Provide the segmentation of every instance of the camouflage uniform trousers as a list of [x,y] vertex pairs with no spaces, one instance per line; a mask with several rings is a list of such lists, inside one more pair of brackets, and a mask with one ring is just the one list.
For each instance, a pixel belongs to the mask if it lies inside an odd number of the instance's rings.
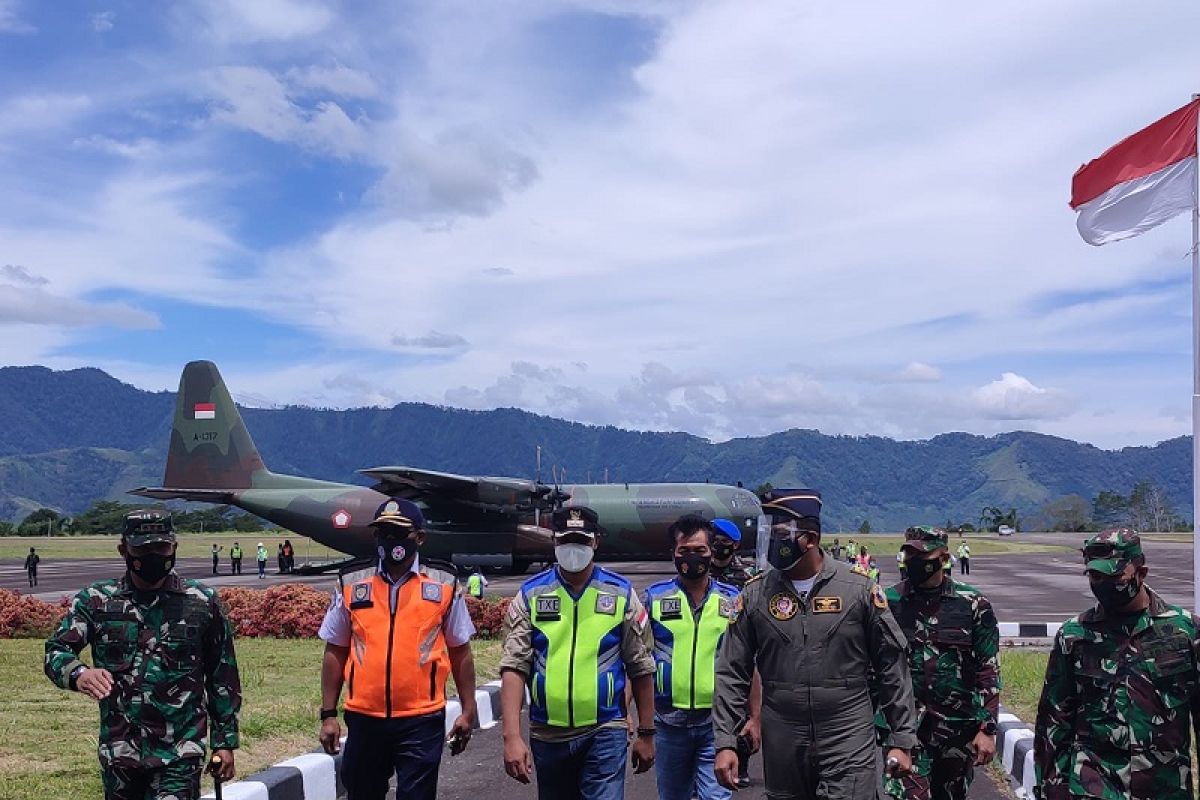
[[885,793],[897,800],[965,800],[974,776],[973,755],[961,749],[952,747],[932,749],[923,744],[912,753],[913,771],[902,779],[886,778]]
[[106,800],[199,800],[201,795],[200,786],[202,763],[197,759],[178,759],[162,767],[152,768],[131,767],[111,765],[103,769],[102,776]]

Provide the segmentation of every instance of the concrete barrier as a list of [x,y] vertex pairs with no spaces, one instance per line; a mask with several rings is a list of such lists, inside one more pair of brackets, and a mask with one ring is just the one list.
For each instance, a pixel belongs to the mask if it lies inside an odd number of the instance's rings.
[[[319,751],[301,755],[281,762],[260,772],[223,786],[223,800],[334,800],[345,793],[339,778],[341,755],[331,756]],[[501,718],[500,697],[500,680],[479,686],[475,692],[478,711],[477,729],[493,728]],[[461,712],[461,700],[457,697],[447,699],[446,712],[446,733]],[[215,796],[210,792],[203,795],[202,800],[213,800]]]

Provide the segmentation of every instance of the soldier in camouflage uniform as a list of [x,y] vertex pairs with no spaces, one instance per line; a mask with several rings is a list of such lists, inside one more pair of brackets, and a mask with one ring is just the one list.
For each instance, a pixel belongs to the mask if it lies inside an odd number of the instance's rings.
[[[99,753],[106,800],[197,800],[207,738],[221,764],[214,769],[221,779],[233,778],[238,735],[237,715],[241,704],[240,680],[234,652],[232,629],[213,590],[196,581],[182,579],[173,571],[176,543],[170,517],[155,511],[139,511],[126,516],[120,551],[129,569],[123,578],[97,582],[79,592],[56,632],[46,642],[45,673],[57,686],[86,694],[100,703]],[[90,644],[95,666],[89,667],[79,660],[79,653]]]
[[920,744],[914,753],[912,773],[901,779],[888,778],[885,788],[890,796],[907,800],[965,800],[976,766],[985,765],[994,758],[1000,685],[998,651],[999,640],[998,625],[990,602],[972,586],[954,581],[946,568],[949,556],[947,532],[927,526],[908,528],[903,549],[906,578],[886,591],[888,603],[907,640]]
[[756,574],[757,570],[744,562],[735,554],[741,539],[741,532],[736,523],[729,519],[719,518],[713,520],[714,534],[711,549],[713,553],[712,568],[712,576],[716,581],[740,588]]
[[1102,532],[1086,542],[1083,551],[1089,585],[1099,604],[1064,623],[1057,633],[1048,664],[1036,722],[1034,749],[1038,796],[1047,800],[1082,797],[1118,800],[1190,800],[1193,796],[1190,752],[1192,735],[1200,722],[1200,693],[1198,689],[1199,620],[1183,609],[1166,603],[1144,584],[1147,572],[1138,534],[1125,528]]

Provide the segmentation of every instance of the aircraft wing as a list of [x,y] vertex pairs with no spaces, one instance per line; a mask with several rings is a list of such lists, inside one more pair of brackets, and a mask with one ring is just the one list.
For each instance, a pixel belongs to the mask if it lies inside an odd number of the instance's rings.
[[144,487],[128,491],[129,494],[160,500],[175,500],[197,501],[217,504],[229,504],[233,502],[233,492],[228,490],[212,489],[181,489]]
[[469,476],[397,466],[359,470],[360,474],[377,481],[371,488],[384,494],[415,499],[441,500],[511,512],[536,508],[548,508],[554,500],[555,488],[538,482],[519,478]]

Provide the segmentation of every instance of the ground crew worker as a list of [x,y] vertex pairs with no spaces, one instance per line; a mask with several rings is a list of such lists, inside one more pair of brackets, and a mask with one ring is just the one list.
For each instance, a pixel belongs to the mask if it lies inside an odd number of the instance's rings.
[[242,572],[242,564],[243,552],[238,542],[234,542],[230,552],[231,562],[231,574],[239,576]]
[[[372,522],[379,561],[373,569],[344,573],[317,635],[326,642],[321,672],[322,699],[320,741],[326,753],[338,753],[341,734],[336,712],[343,685],[348,689],[344,708],[347,736],[340,774],[349,800],[384,800],[394,770],[398,798],[435,799],[444,742],[450,741],[452,755],[465,750],[477,718],[474,663],[469,642],[475,631],[451,565],[420,564],[418,552],[425,539],[425,522],[419,507],[407,499],[389,499],[380,506]],[[452,673],[463,709],[445,735],[445,683]]]
[[959,544],[957,556],[959,560],[960,575],[970,575],[970,549],[968,543],[964,541]]
[[913,759],[913,772],[901,779],[888,779],[886,790],[891,797],[909,800],[965,800],[976,766],[988,765],[995,754],[1000,685],[998,652],[999,640],[998,625],[990,602],[972,586],[954,582],[946,565],[949,558],[947,531],[927,526],[907,528],[903,549],[909,578],[886,590],[889,606],[909,644],[909,667],[913,682],[919,744]]
[[259,542],[257,546],[256,556],[258,571],[258,578],[263,580],[266,576],[266,567],[268,552],[263,542]]
[[687,514],[669,527],[677,578],[652,584],[643,594],[643,604],[649,613],[654,640],[656,731],[656,774],[659,800],[727,800],[731,793],[716,782],[711,711],[716,652],[727,627],[738,589],[711,578],[713,524],[702,517]]
[[[529,784],[535,765],[540,800],[620,800],[624,797],[625,757],[629,745],[625,685],[628,678],[639,717],[630,761],[636,774],[654,766],[656,727],[653,722],[655,668],[647,613],[628,579],[592,563],[599,532],[598,515],[590,508],[574,507],[555,510],[551,520],[557,564],[524,582],[506,612],[504,651],[500,663],[502,679],[501,697],[505,770],[511,778]],[[528,686],[531,750],[521,736],[521,708]]]
[[897,553],[897,567],[901,582],[906,579],[906,563],[904,549],[902,546]]
[[27,574],[28,582],[30,587],[34,587],[38,585],[38,578],[37,573],[39,564],[41,559],[36,553],[35,548],[31,547],[24,564]]
[[295,562],[294,549],[290,541],[285,539],[282,547],[284,559],[284,572],[289,574],[295,571]]
[[916,743],[912,693],[903,635],[889,610],[884,592],[869,579],[824,556],[820,548],[820,495],[812,490],[790,489],[768,491],[762,510],[772,522],[768,560],[774,568],[748,583],[739,597],[718,657],[713,711],[718,781],[732,789],[736,778],[736,735],[747,718],[751,681],[756,665],[762,679],[762,739],[767,797],[782,799],[874,800],[880,783],[870,683],[877,688],[878,703],[891,731],[886,743],[891,774],[905,774],[911,766],[909,751]]
[[482,599],[484,593],[484,589],[488,583],[485,577],[481,573],[477,567],[474,572],[468,577],[467,584],[468,594],[478,599]]
[[[713,552],[712,570],[714,579],[724,584],[733,586],[739,590],[757,573],[757,569],[741,560],[735,553],[741,538],[741,532],[736,523],[729,519],[717,518],[712,523],[714,533],[711,548]],[[746,788],[750,785],[749,764],[751,756],[759,750],[761,738],[758,710],[761,704],[761,685],[756,674],[752,689],[750,717],[738,741],[738,788]]]
[[222,546],[215,543],[212,546],[211,556],[212,560],[212,575],[218,575],[219,555]]
[[[56,632],[46,642],[45,673],[58,686],[85,694],[100,702],[99,756],[106,800],[199,800],[200,778],[205,762],[205,737],[219,763],[215,773],[224,781],[234,777],[234,751],[239,743],[237,715],[242,701],[232,630],[214,591],[199,582],[181,578],[173,569],[177,544],[170,517],[158,511],[136,511],[126,516],[119,550],[128,568],[123,578],[96,582],[78,593]],[[90,644],[94,667],[88,667],[78,659],[80,651]]]
[[287,570],[287,566],[286,557],[284,553],[284,548],[282,543],[277,543],[277,574],[285,574]]
[[1138,534],[1126,528],[1103,531],[1085,542],[1083,557],[1090,588],[1099,603],[1061,625],[1050,653],[1035,726],[1034,754],[1037,782],[1034,793],[1045,800],[1065,800],[1078,797],[1118,797],[1133,800],[1190,800],[1193,796],[1191,734],[1200,724],[1199,619],[1185,610],[1167,603],[1145,584],[1147,569]]
[[740,589],[755,574],[756,570],[737,556],[736,550],[741,540],[741,532],[736,523],[729,519],[719,518],[712,521],[713,532],[712,551],[712,575],[718,581]]
[[848,541],[847,550],[847,562],[851,564],[856,564],[860,553],[859,547],[855,541],[852,539]]

